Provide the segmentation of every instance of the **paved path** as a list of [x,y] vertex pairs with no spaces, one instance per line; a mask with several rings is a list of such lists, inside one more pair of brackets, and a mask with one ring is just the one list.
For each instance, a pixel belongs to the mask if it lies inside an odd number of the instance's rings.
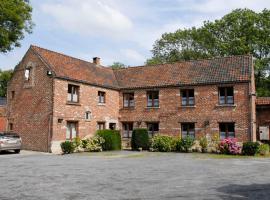
[[32,152],[22,152],[22,154],[4,154],[0,155],[0,200],[60,200],[64,199],[71,200],[81,199],[102,200],[109,199],[113,200],[170,199],[270,199],[270,159],[204,159],[196,157],[192,154],[170,153],[137,153],[131,152],[92,154],[76,154],[65,156],[56,155]]

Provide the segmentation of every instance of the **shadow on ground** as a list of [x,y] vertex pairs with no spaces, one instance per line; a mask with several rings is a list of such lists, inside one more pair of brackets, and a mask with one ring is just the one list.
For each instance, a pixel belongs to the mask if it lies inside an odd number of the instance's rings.
[[0,155],[4,155],[13,154],[17,154],[13,151],[0,151]]
[[221,199],[242,199],[255,199],[266,200],[270,199],[270,184],[259,184],[243,185],[229,184],[231,185],[224,186],[217,189],[218,192],[223,193],[219,195]]

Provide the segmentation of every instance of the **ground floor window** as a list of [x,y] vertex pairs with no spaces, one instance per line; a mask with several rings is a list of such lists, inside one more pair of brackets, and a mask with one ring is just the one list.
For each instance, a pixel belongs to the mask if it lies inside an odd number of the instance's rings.
[[104,130],[105,128],[105,122],[97,122],[97,129],[100,130]]
[[116,123],[109,123],[109,129],[111,130],[115,130],[116,128]]
[[66,140],[71,140],[77,137],[78,135],[78,122],[67,122],[66,136]]
[[195,123],[182,123],[181,126],[181,134],[182,138],[184,138],[188,136],[194,138],[195,138]]
[[9,123],[8,128],[9,131],[13,131],[13,123]]
[[235,124],[233,123],[220,123],[219,125],[220,135],[220,139],[230,138],[234,138],[235,136]]
[[123,132],[122,135],[123,133],[123,138],[131,138],[132,136],[133,127],[133,123],[131,122],[126,122],[121,124],[123,124]]
[[155,122],[153,123],[152,121],[151,123],[147,123],[147,126],[149,137],[153,137],[154,135],[158,134],[159,130],[159,123]]

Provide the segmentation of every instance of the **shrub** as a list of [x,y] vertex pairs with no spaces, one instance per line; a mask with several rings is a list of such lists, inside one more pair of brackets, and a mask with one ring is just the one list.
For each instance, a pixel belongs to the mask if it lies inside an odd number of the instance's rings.
[[176,141],[176,150],[180,152],[189,152],[189,151],[193,145],[194,143],[194,139],[191,137],[187,136],[187,137],[180,139]]
[[157,135],[153,137],[151,141],[151,149],[152,147],[153,151],[166,152],[170,152],[175,150],[175,140],[174,138],[170,136],[161,135]]
[[81,147],[84,149],[86,149],[86,147],[88,143],[89,139],[85,139],[81,140]]
[[269,145],[267,144],[261,144],[259,148],[259,151],[260,155],[268,155],[269,153]]
[[65,154],[69,154],[74,152],[75,148],[75,146],[73,142],[71,141],[64,141],[66,142],[62,142],[61,145],[62,152]]
[[223,154],[229,154],[233,155],[240,154],[241,152],[241,146],[237,144],[237,140],[234,138],[226,138],[228,139],[223,139],[219,144],[219,151]]
[[205,152],[207,149],[208,145],[208,141],[206,137],[201,137],[199,141],[199,143],[202,149],[202,152]]
[[93,137],[86,140],[86,144],[85,147],[86,145],[85,149],[91,152],[101,152],[102,150],[102,146],[105,142],[105,140],[101,137],[97,135]]
[[259,152],[259,148],[260,144],[257,142],[245,142],[244,144],[243,142],[242,154],[245,155],[249,155],[253,156]]
[[96,134],[104,139],[104,143],[102,143],[102,148],[104,151],[113,150],[121,150],[121,136],[119,131],[115,130],[98,130]]
[[77,137],[72,140],[72,141],[76,151],[77,150],[78,150],[81,145],[81,139],[78,137]]
[[132,150],[139,150],[137,149],[142,148],[144,150],[148,150],[150,145],[149,141],[149,137],[147,129],[139,128],[135,129],[134,128],[132,135],[131,144]]

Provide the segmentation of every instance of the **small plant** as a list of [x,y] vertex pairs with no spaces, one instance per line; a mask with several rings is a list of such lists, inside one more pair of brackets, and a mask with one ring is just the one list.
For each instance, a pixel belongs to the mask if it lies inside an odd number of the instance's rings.
[[79,137],[75,137],[72,142],[73,142],[73,144],[75,148],[75,150],[78,150],[81,145],[81,139]]
[[75,148],[75,146],[73,142],[71,141],[66,141],[61,143],[61,147],[63,154],[69,154],[74,152]]
[[241,153],[241,146],[237,144],[237,142],[236,138],[226,138],[228,139],[223,139],[219,144],[219,149],[220,153],[225,154],[236,155]]
[[105,140],[101,137],[97,135],[91,138],[87,139],[86,147],[85,149],[91,152],[101,152],[102,150],[102,146],[105,142]]
[[142,150],[148,150],[150,146],[149,136],[148,133],[147,129],[139,128],[138,129],[134,129],[132,135],[131,144],[132,150],[139,150],[137,149],[142,148]]
[[248,155],[253,156],[259,152],[259,150],[260,144],[257,142],[245,142],[244,144],[243,142],[242,154],[244,155]]
[[176,146],[175,139],[173,137],[164,135],[157,135],[153,137],[151,141],[151,147],[153,151],[166,152],[170,152],[175,150],[175,144]]
[[85,139],[81,140],[81,147],[84,149],[86,149],[86,147],[88,143],[89,139]]
[[205,137],[201,137],[199,141],[200,147],[201,145],[202,151],[203,153],[207,152],[208,142],[207,138]]
[[265,156],[269,154],[269,145],[267,144],[261,144],[259,148],[259,152],[261,156],[262,155]]
[[187,137],[180,139],[179,138],[176,142],[176,151],[183,152],[189,152],[194,143],[194,139],[192,137],[188,136]]
[[104,139],[104,143],[102,143],[102,148],[104,151],[115,150],[121,150],[121,136],[119,131],[115,130],[98,130],[96,134]]

